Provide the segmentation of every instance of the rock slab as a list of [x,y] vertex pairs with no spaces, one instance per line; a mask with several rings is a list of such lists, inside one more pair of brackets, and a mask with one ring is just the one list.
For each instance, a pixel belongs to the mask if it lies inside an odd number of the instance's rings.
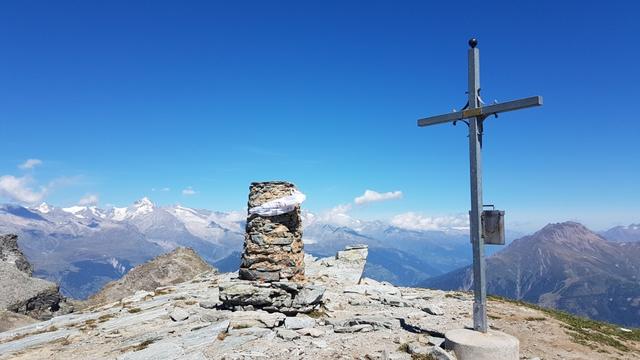
[[288,282],[279,282],[265,283],[254,281],[237,280],[219,284],[219,292],[220,308],[235,311],[242,311],[263,310],[269,312],[278,312],[289,315],[295,315],[299,313],[308,313],[318,308],[321,304],[325,288],[321,286]]

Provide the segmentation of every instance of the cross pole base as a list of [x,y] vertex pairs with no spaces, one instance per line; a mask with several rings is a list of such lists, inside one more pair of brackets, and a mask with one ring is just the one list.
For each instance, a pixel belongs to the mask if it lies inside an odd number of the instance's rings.
[[519,360],[519,340],[511,335],[496,331],[489,331],[485,333],[475,331],[467,329],[448,330],[445,334],[445,349],[453,350],[458,360]]

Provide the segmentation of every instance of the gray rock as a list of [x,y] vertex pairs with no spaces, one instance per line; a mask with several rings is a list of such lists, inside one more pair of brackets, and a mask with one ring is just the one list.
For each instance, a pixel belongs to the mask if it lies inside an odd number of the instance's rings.
[[181,321],[185,320],[189,318],[189,313],[183,309],[181,308],[176,308],[169,314],[170,318],[174,321]]
[[263,311],[239,311],[231,314],[229,326],[230,329],[238,329],[255,327],[264,328],[273,328],[280,325],[284,320],[286,316],[281,313],[270,313]]
[[336,259],[340,261],[355,262],[361,262],[366,261],[368,254],[368,246],[363,244],[359,244],[361,245],[346,246],[344,251],[338,251],[336,255]]
[[321,349],[327,348],[328,347],[328,343],[326,341],[322,340],[315,340],[317,341],[312,341],[312,344],[317,347]]
[[315,325],[315,320],[307,315],[300,315],[300,314],[295,317],[287,317],[285,320],[285,328],[294,330],[306,328],[313,328]]
[[294,315],[298,313],[308,313],[320,305],[325,290],[323,287],[312,285],[299,285],[295,283],[279,282],[263,283],[241,280],[235,280],[227,283],[223,283],[219,285],[219,296],[221,303],[220,307],[224,309],[235,310],[252,310],[259,309],[271,312],[280,312],[290,315]]
[[59,292],[59,287],[55,283],[41,279],[31,277],[32,267],[18,246],[16,235],[9,234],[0,236],[0,311],[7,310],[42,320],[50,319],[54,314],[58,315],[72,312],[73,308]]
[[150,360],[173,359],[178,359],[184,357],[184,349],[177,344],[170,342],[156,342],[139,351],[133,351],[126,353],[122,356],[117,358],[119,360]]
[[255,281],[265,281],[269,282],[276,281],[280,280],[280,273],[277,271],[269,271],[259,270],[245,269],[241,268],[239,271],[239,277],[246,280]]
[[31,277],[26,273],[18,269],[14,264],[0,261],[0,298],[0,310],[8,310],[40,319],[47,319],[51,317],[53,313],[60,309],[60,303],[66,299],[59,293],[57,285],[48,281]]
[[407,350],[409,354],[422,356],[430,359],[437,360],[454,360],[454,358],[447,352],[443,349],[437,346],[429,346],[416,342],[412,342],[407,345]]
[[303,328],[305,329],[300,329],[296,331],[301,335],[306,336],[310,336],[316,338],[321,336],[325,334],[326,333],[322,330],[317,328]]
[[433,345],[434,346],[443,347],[444,341],[445,343],[445,338],[432,336],[429,336],[428,339],[429,344]]
[[[263,339],[270,340],[274,339],[276,335],[272,330],[265,328],[242,328],[228,331],[228,337],[224,339],[224,343],[225,347],[234,352],[238,352],[236,349],[246,343],[253,341],[257,339]],[[241,359],[245,359],[242,356]]]
[[30,276],[32,275],[32,267],[18,246],[18,236],[14,234],[8,234],[6,235],[0,235],[0,261],[12,264],[19,270]]
[[428,355],[430,355],[432,359],[437,360],[455,360],[455,358],[449,353],[440,347],[436,346],[433,346],[428,353]]
[[412,342],[408,343],[406,348],[408,353],[414,355],[421,355],[425,356],[429,354],[430,350],[430,347],[424,344],[419,343],[414,341],[415,342]]
[[445,314],[444,310],[442,309],[440,304],[428,304],[421,309],[431,315],[441,316]]
[[294,340],[300,338],[300,334],[292,330],[286,329],[278,329],[277,332],[277,336],[285,340]]
[[199,302],[199,306],[205,309],[214,309],[220,305],[222,303],[218,301],[213,301],[205,300]]
[[403,299],[402,297],[390,295],[383,295],[381,296],[380,297],[380,302],[383,304],[398,307],[407,307],[412,306],[411,302]]
[[[339,320],[332,319],[328,322],[334,326],[334,332],[339,333],[348,333],[366,331],[374,331],[383,328],[391,329],[397,327],[397,325],[393,319],[381,317],[363,316]],[[365,326],[360,326],[363,325],[368,325],[371,327]]]
[[315,279],[334,282],[339,284],[350,285],[354,285],[360,282],[364,269],[369,248],[365,245],[351,247],[347,246],[344,251],[339,251],[335,257],[328,257],[315,261],[309,254],[305,260],[306,267],[305,270],[305,276],[309,279]]
[[325,291],[325,288],[318,286],[313,285],[309,285],[302,288],[294,298],[294,305],[298,305],[304,307],[306,306],[319,304]]
[[386,296],[401,296],[400,290],[394,286],[384,284],[375,282],[373,280],[367,279],[368,284],[362,284],[350,286],[344,288],[344,293],[352,293],[370,296],[375,296],[379,297]]

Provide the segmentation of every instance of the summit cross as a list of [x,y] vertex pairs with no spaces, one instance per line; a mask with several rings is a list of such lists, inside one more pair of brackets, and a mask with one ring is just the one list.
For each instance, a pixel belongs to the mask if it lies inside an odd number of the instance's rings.
[[429,117],[418,120],[418,126],[422,127],[451,122],[455,125],[457,121],[463,121],[468,124],[469,132],[469,141],[471,200],[470,223],[470,236],[473,253],[473,278],[474,290],[473,323],[474,330],[483,333],[487,333],[486,296],[486,287],[484,245],[482,217],[483,201],[482,197],[481,158],[481,153],[483,129],[483,123],[486,118],[493,115],[497,117],[499,113],[522,109],[542,105],[543,101],[541,96],[536,96],[484,106],[480,97],[479,62],[479,52],[476,39],[470,39],[469,43],[468,56],[468,104],[460,111]]

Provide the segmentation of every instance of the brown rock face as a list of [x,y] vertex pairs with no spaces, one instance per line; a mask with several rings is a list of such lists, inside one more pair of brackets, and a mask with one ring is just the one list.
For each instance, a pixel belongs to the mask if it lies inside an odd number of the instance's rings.
[[85,305],[89,306],[114,302],[126,297],[134,294],[139,290],[151,291],[159,287],[171,285],[191,280],[197,275],[214,269],[201,258],[193,249],[187,248],[178,248],[169,253],[161,255],[143,264],[137,266],[120,279],[107,283],[100,291],[89,298]]
[[[241,279],[249,280],[276,281],[287,279],[294,281],[304,281],[304,259],[300,213],[300,206],[296,206],[292,211],[280,215],[266,216],[255,214],[250,214],[247,219],[244,249],[239,275]],[[262,205],[270,201],[291,195],[295,189],[295,185],[288,182],[278,181],[270,182],[256,182],[251,184],[248,205],[249,209]]]

